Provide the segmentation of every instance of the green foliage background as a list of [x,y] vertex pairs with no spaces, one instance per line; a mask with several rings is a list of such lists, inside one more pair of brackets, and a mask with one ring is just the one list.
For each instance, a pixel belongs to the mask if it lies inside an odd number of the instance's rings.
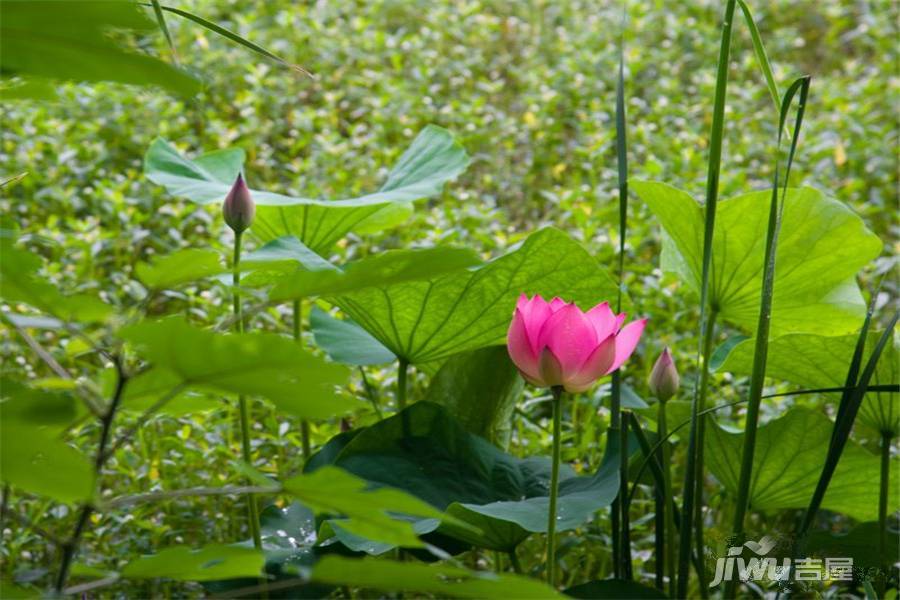
[[[413,218],[402,227],[375,236],[348,238],[338,252],[347,259],[384,249],[447,243],[469,246],[490,257],[543,225],[554,224],[581,240],[604,263],[614,265],[617,204],[613,116],[620,6],[590,2],[416,2],[400,0],[303,3],[277,2],[186,2],[183,7],[230,28],[315,74],[314,80],[271,63],[170,14],[167,19],[183,64],[204,79],[206,91],[189,101],[162,92],[109,84],[61,86],[59,101],[5,103],[0,148],[3,178],[28,171],[24,180],[0,192],[4,228],[13,224],[28,236],[28,246],[48,259],[49,275],[67,289],[97,289],[111,304],[134,304],[133,267],[139,262],[184,246],[228,248],[231,238],[216,211],[172,199],[142,176],[142,156],[157,134],[191,153],[238,145],[247,152],[246,174],[251,186],[311,197],[348,197],[376,188],[395,159],[424,125],[434,123],[452,130],[475,161],[440,198],[419,205]],[[854,208],[882,240],[897,239],[898,134],[897,7],[889,0],[862,1],[753,2],[752,6],[780,84],[803,72],[813,74],[812,95],[792,182],[817,187]],[[627,100],[631,177],[664,181],[702,197],[720,14],[720,2],[631,2],[626,34]],[[109,463],[109,482],[122,493],[239,482],[228,410],[205,416],[157,419]],[[79,561],[98,568],[117,568],[122,559],[176,544],[198,545],[247,537],[235,498],[183,499],[104,516],[92,523]],[[662,345],[672,345],[682,370],[691,379],[697,306],[685,287],[658,270],[659,231],[645,206],[632,196],[626,266],[635,312],[653,318],[644,341],[625,378],[643,395],[645,376]],[[744,27],[736,27],[727,115],[722,198],[769,186],[776,120]],[[254,441],[259,469],[284,478],[300,469],[298,421],[266,413],[257,423]],[[55,565],[53,548],[15,526],[2,545],[3,575],[42,581]],[[228,298],[216,292],[191,290],[158,298],[152,312],[183,312],[200,323],[228,312]],[[568,417],[568,431],[580,433],[581,446],[563,445],[576,470],[597,467],[603,423],[584,406]],[[521,419],[513,433],[511,451],[521,455],[546,453],[543,408],[525,407],[531,420]],[[9,330],[0,332],[3,371],[48,376]],[[67,531],[74,516],[52,503],[30,502],[21,508],[49,529]],[[572,568],[594,574],[607,560],[608,528],[590,526],[596,551]],[[896,265],[896,244],[863,277],[869,283]],[[370,378],[386,403],[395,372],[371,370]],[[136,40],[143,49],[170,59],[162,34]],[[727,375],[714,390],[713,403],[733,399],[737,389]],[[287,326],[273,309],[253,325],[284,332]],[[653,529],[638,524],[634,545],[650,554]],[[319,445],[337,432],[337,422],[314,427],[313,441]],[[184,584],[146,583],[145,595],[184,590]],[[784,404],[766,403],[764,420],[780,413]],[[96,434],[90,426],[78,434],[87,447]],[[728,534],[724,524],[708,534],[714,542]],[[526,567],[538,565],[539,544],[535,543]],[[421,398],[423,380],[414,383],[412,398]],[[53,348],[53,332],[39,338]],[[896,297],[891,277],[884,290]],[[351,392],[364,394],[359,380]]]

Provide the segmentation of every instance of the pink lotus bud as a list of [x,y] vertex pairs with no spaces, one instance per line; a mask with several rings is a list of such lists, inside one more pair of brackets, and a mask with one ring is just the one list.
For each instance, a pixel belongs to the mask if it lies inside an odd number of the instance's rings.
[[563,386],[567,392],[581,392],[587,390],[597,379],[618,369],[634,351],[646,324],[646,319],[637,320],[623,327],[626,315],[613,313],[606,301],[583,313],[574,303],[567,303],[557,297],[548,303],[539,295],[529,300],[524,293],[519,299],[508,333],[508,350],[512,360],[527,381],[540,387]]
[[655,363],[648,380],[648,386],[655,397],[661,401],[665,402],[677,393],[680,382],[680,378],[672,357],[668,347],[666,347]]
[[255,204],[251,196],[250,191],[243,179],[242,174],[238,174],[236,179],[223,204],[223,213],[226,224],[236,233],[241,233],[249,227],[253,220],[255,212]]

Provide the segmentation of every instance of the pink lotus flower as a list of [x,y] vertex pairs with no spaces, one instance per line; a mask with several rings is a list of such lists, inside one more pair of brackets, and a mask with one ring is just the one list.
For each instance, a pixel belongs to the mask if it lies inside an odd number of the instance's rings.
[[512,360],[527,381],[540,387],[563,386],[568,393],[586,391],[597,379],[618,369],[634,351],[645,327],[646,319],[635,320],[622,328],[626,317],[624,313],[617,315],[610,309],[608,302],[601,303],[584,313],[573,303],[568,303],[557,297],[548,303],[539,294],[530,300],[523,294],[519,299],[508,333],[508,350]]

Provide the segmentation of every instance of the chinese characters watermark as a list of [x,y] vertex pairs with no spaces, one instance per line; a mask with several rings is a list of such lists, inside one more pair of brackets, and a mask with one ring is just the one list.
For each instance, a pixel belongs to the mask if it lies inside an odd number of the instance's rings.
[[[800,558],[793,560],[789,558],[779,559],[765,556],[775,547],[776,541],[769,536],[764,536],[759,542],[749,541],[740,546],[729,547],[728,556],[717,558],[715,576],[709,587],[716,587],[724,581],[730,581],[736,577],[742,581],[785,581],[789,579],[793,570],[794,581],[822,581],[826,579],[834,581],[851,581],[853,577],[853,557],[819,558]],[[744,546],[758,556],[746,560],[741,556]]]

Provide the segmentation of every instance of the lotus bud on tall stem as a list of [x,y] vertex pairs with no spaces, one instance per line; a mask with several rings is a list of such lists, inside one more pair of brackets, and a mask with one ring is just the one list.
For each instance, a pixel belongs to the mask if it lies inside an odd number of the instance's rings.
[[[249,190],[240,173],[236,179],[223,204],[222,211],[226,223],[234,232],[232,271],[233,293],[233,308],[235,316],[235,328],[238,333],[244,333],[244,325],[240,292],[240,268],[241,246],[243,232],[251,225],[255,212],[255,206]],[[252,457],[250,441],[250,412],[247,400],[244,396],[238,396],[238,407],[241,438],[242,460],[248,464],[252,464]],[[258,509],[255,496],[249,493],[247,496],[249,527],[255,548],[262,549]]]
[[[671,481],[671,453],[668,441],[662,443],[660,450],[660,459],[663,477],[662,504],[665,542],[664,546],[665,552],[664,562],[667,570],[669,596],[675,598],[676,572],[676,553],[677,537],[672,506],[673,491]],[[654,365],[648,380],[648,386],[651,392],[658,400],[657,431],[660,440],[665,440],[668,435],[667,427],[666,402],[676,395],[680,386],[680,378],[669,348],[667,346]]]

